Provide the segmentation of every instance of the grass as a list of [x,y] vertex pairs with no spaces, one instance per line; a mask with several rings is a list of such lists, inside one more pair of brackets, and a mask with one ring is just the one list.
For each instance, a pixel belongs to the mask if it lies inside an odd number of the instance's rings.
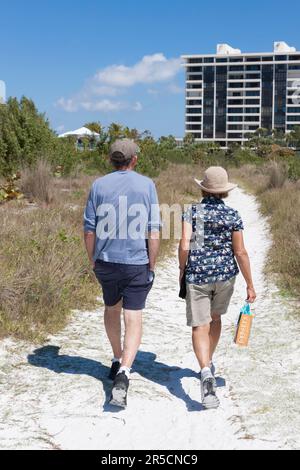
[[282,290],[299,298],[300,286],[300,186],[299,181],[292,181],[288,179],[285,164],[272,162],[260,167],[248,165],[232,171],[234,178],[257,196],[262,214],[267,217],[269,222],[273,240],[266,269],[266,273],[275,273],[277,282]]

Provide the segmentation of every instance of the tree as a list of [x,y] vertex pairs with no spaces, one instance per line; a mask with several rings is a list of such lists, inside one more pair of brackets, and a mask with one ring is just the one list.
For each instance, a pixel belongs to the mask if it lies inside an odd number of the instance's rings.
[[100,122],[91,122],[86,124],[83,126],[94,132],[98,134],[101,134],[103,130],[102,126]]

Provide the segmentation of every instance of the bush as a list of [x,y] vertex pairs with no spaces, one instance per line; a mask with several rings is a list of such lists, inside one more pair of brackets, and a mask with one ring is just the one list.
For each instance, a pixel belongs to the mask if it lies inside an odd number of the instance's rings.
[[47,161],[43,160],[39,160],[36,164],[30,167],[25,168],[22,172],[21,177],[21,189],[25,196],[29,198],[45,204],[47,205],[53,202],[54,196],[53,180],[54,180],[51,167]]
[[273,162],[269,165],[268,169],[269,179],[268,184],[266,189],[275,189],[282,188],[287,179],[287,169],[286,167],[283,163]]

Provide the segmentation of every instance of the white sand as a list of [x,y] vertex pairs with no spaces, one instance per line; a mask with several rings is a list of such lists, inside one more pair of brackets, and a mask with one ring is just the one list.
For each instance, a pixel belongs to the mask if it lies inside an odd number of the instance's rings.
[[245,286],[240,275],[229,313],[224,321],[224,332],[216,359],[221,405],[220,410],[207,412],[201,410],[198,367],[191,349],[190,329],[185,326],[185,303],[179,300],[177,284],[178,264],[174,257],[160,269],[145,314],[144,338],[132,378],[128,410],[115,413],[106,404],[111,385],[106,378],[110,361],[110,351],[103,327],[103,312],[77,312],[68,327],[60,334],[49,339],[49,345],[60,347],[59,358],[55,349],[50,347],[37,355],[31,345],[7,339],[0,344],[0,449],[169,449],[300,449],[299,413],[300,407],[299,384],[299,319],[290,315],[289,301],[283,302],[275,288],[265,280],[262,271],[266,262],[270,236],[266,222],[259,215],[255,199],[239,190],[232,194],[229,203],[240,211],[245,221],[247,246],[251,255],[255,282],[259,296],[251,344],[247,350],[239,349],[233,344],[234,323],[245,297]]

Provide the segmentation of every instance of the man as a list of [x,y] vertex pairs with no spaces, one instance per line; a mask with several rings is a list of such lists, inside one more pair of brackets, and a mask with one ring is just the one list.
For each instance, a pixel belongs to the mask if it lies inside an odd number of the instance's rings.
[[[124,139],[115,142],[110,148],[110,160],[115,171],[99,179],[93,184],[86,207],[84,219],[85,244],[90,261],[98,280],[102,287],[105,306],[105,323],[106,331],[112,347],[114,357],[109,377],[114,381],[111,400],[111,404],[122,408],[126,408],[131,368],[141,342],[142,334],[142,312],[145,307],[146,300],[154,281],[154,272],[159,249],[160,215],[157,193],[153,181],[133,171],[138,163],[138,147],[132,140]],[[124,310],[125,336],[123,345],[121,339],[121,317],[122,309]]]
[[224,199],[238,186],[229,182],[226,170],[221,167],[211,167],[205,172],[204,181],[195,180],[202,190],[202,202],[191,206],[183,215],[183,233],[179,248],[180,284],[186,276],[186,285],[187,323],[192,329],[192,335],[194,351],[201,369],[201,390],[203,407],[207,409],[218,408],[220,403],[216,393],[215,368],[213,362],[213,357],[220,339],[222,324],[222,316],[226,314],[234,291],[236,278],[240,269],[247,285],[247,303],[253,303],[256,298],[249,257],[245,247],[243,234],[244,228],[243,222],[238,212],[225,204]]

